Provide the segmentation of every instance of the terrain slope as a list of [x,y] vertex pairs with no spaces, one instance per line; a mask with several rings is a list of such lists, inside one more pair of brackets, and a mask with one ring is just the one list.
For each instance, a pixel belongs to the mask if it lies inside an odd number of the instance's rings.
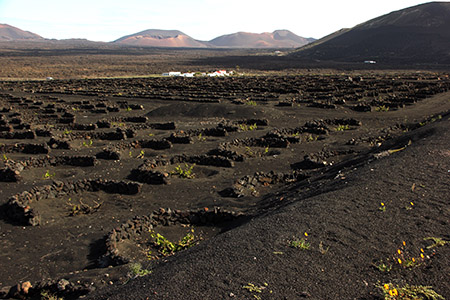
[[137,33],[122,37],[113,42],[126,45],[141,46],[164,47],[178,47],[197,48],[201,48],[208,47],[203,43],[196,40],[180,31],[176,30],[161,30],[151,29],[143,31]]
[[450,2],[431,2],[393,12],[368,21],[332,38],[317,44],[313,47],[308,46],[290,54],[298,59],[322,61],[361,62],[368,60],[384,63],[413,63],[420,64],[427,63],[446,64],[450,63]]
[[[143,299],[147,297],[154,299],[249,299],[254,295],[266,299],[382,299],[382,284],[389,284],[398,288],[407,285],[430,286],[445,298],[449,297],[450,286],[445,274],[449,273],[449,261],[450,247],[446,246],[429,249],[433,244],[430,240],[423,240],[430,237],[449,239],[448,186],[449,147],[450,135],[448,128],[450,122],[448,115],[443,121],[419,129],[389,143],[376,151],[331,169],[319,180],[311,182],[310,186],[301,185],[265,201],[279,208],[261,215],[242,226],[218,236],[159,265],[147,276],[135,279],[127,285],[100,292],[94,299]],[[414,257],[420,258],[421,249],[425,249],[425,258],[410,268],[397,263],[395,259],[410,260]],[[289,247],[289,241],[304,239],[312,246],[307,250]],[[394,149],[404,149],[376,160],[372,155]],[[382,262],[393,266],[390,271],[380,271]],[[401,251],[401,255],[396,256],[397,251]]]
[[34,33],[28,31],[24,31],[18,28],[5,24],[0,24],[0,41],[4,42],[5,41],[27,41],[38,40],[42,40],[44,39],[40,36]]
[[211,44],[218,47],[241,48],[291,48],[304,46],[315,39],[301,37],[287,30],[277,30],[271,33],[269,32],[259,33],[239,32],[218,37],[208,42]]

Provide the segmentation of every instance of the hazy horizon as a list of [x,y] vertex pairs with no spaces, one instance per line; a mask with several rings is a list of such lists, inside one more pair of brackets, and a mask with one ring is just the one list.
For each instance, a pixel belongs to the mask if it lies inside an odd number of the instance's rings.
[[198,40],[207,41],[222,35],[241,31],[259,33],[285,29],[305,38],[320,38],[342,28],[349,28],[371,19],[394,11],[426,2],[414,0],[389,1],[385,0],[369,3],[355,0],[302,2],[289,0],[280,0],[276,2],[264,0],[259,1],[251,0],[246,1],[230,0],[226,2],[220,2],[213,0],[193,0],[188,2],[179,0],[153,1],[136,0],[122,1],[88,1],[66,2],[51,0],[32,1],[22,0],[0,0],[0,22],[34,33],[49,39],[63,39],[80,38],[95,41],[109,42],[124,36],[150,29],[179,30]]

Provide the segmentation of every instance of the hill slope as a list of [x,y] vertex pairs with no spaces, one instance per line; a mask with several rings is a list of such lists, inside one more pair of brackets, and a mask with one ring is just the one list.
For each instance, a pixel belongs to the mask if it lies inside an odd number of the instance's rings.
[[176,30],[166,30],[150,29],[133,34],[122,37],[114,41],[113,43],[121,44],[126,45],[141,46],[154,47],[180,47],[201,48],[208,47],[203,43],[194,39],[180,31]]
[[241,48],[285,48],[300,47],[309,43],[315,39],[309,39],[298,36],[287,30],[277,30],[271,33],[265,32],[260,34],[245,32],[239,32],[218,37],[208,42],[211,44],[218,47]]
[[[326,176],[328,181],[316,185],[313,180],[306,191],[299,188],[292,189],[281,197],[272,198],[273,203],[288,203],[243,225],[168,259],[155,267],[150,275],[132,280],[127,284],[99,292],[90,299],[142,299],[149,295],[154,299],[251,299],[253,293],[264,299],[382,299],[380,285],[391,281],[402,286],[406,284],[430,286],[445,298],[450,296],[450,283],[444,278],[449,271],[450,247],[438,247],[435,254],[426,246],[432,244],[425,237],[438,236],[448,240],[448,215],[444,211],[448,205],[447,170],[444,165],[449,162],[450,121],[447,115],[441,122],[417,129],[396,140],[383,144],[381,151],[403,147],[408,141],[412,144],[402,151],[381,159],[375,159],[369,154],[347,164],[348,169],[338,166]],[[426,249],[423,263],[413,267],[406,267],[396,264],[390,272],[379,270],[373,265],[388,260],[401,246],[405,240],[405,256],[419,255],[421,248]],[[294,237],[304,236],[305,231],[309,233],[308,239],[311,243],[310,250],[288,247],[288,241]],[[383,199],[390,202],[386,211],[380,211],[378,207]],[[426,188],[417,192],[410,186],[418,182]],[[411,201],[417,204],[414,208],[404,208]],[[342,173],[346,175],[338,181],[334,175]],[[259,287],[259,292],[255,292],[252,286]]]
[[300,59],[311,60],[358,62],[366,60],[373,60],[386,63],[441,63],[445,64],[450,63],[450,2],[432,2],[393,12],[368,21],[357,26],[348,31],[336,36],[313,47],[304,47],[293,53],[291,55]]
[[0,24],[0,41],[23,41],[25,40],[29,41],[34,40],[42,40],[44,39],[40,36],[31,32],[21,30],[21,29],[11,26],[7,24]]

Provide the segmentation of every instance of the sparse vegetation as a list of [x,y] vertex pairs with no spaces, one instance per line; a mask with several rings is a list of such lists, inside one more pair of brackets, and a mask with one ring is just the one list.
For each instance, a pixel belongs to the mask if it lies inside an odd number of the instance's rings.
[[191,229],[188,233],[177,242],[172,242],[162,235],[152,230],[150,232],[151,237],[153,246],[157,249],[158,255],[154,256],[150,251],[148,254],[149,259],[157,259],[159,255],[164,256],[167,256],[175,254],[177,252],[184,250],[197,244],[198,240],[196,240],[194,233],[194,229]]
[[174,171],[171,172],[172,175],[176,175],[182,178],[189,179],[191,179],[195,177],[193,170],[195,166],[195,164],[194,164],[190,166],[186,163],[185,162],[184,168],[180,165],[176,166]]
[[[339,64],[340,70],[321,69],[264,71],[259,59],[245,66],[259,66],[251,76],[230,78],[172,78],[88,79],[69,79],[77,73],[67,72],[65,79],[44,83],[34,80],[16,81],[12,67],[10,78],[1,82],[0,125],[0,152],[3,156],[1,192],[5,206],[6,238],[27,247],[17,252],[16,243],[7,243],[2,250],[4,269],[13,271],[18,262],[30,262],[37,272],[53,261],[54,271],[45,278],[49,291],[60,297],[76,297],[92,283],[97,288],[112,289],[118,298],[131,298],[120,286],[132,277],[148,276],[137,280],[133,297],[175,299],[198,295],[216,299],[334,299],[383,298],[382,291],[373,284],[393,283],[386,293],[394,299],[401,299],[399,288],[405,284],[430,286],[445,298],[449,297],[444,278],[449,269],[445,257],[450,239],[442,230],[445,226],[445,180],[448,174],[443,162],[449,153],[444,133],[448,118],[417,130],[418,122],[450,109],[447,94],[438,94],[450,87],[449,73],[393,70],[386,72],[375,69],[351,71],[354,80],[349,82],[345,64]],[[96,52],[99,68],[85,68],[90,77],[101,75],[101,64],[132,74],[137,70],[132,63],[150,72],[188,69],[173,62],[158,67],[159,61],[176,57],[166,51],[133,49],[130,61],[122,65],[128,50]],[[189,258],[200,269],[211,269],[210,287],[225,287],[205,292],[204,286],[195,284],[183,289],[196,276],[188,268],[173,276],[177,268],[166,267]],[[186,55],[188,63],[205,54],[204,63],[219,57],[227,66],[237,64],[222,58],[232,50],[218,51],[208,59],[206,50],[196,51],[180,49],[175,55]],[[36,57],[51,60],[77,55],[73,62],[80,61],[81,49],[38,51]],[[0,281],[13,284],[38,278],[40,274],[23,279],[27,272],[23,269],[5,274]],[[373,155],[383,150],[389,154],[403,149],[409,138],[421,143],[377,162]],[[55,286],[64,276],[77,294],[57,290]],[[167,285],[160,285],[153,278],[161,268],[168,272]],[[211,240],[200,247],[188,248],[199,240],[200,227]],[[230,259],[220,260],[216,254],[218,249],[230,249]],[[39,299],[41,289],[38,284],[27,297]],[[389,112],[374,112],[380,104],[392,107]],[[257,54],[259,50],[238,50],[243,56]],[[349,124],[349,130],[340,132],[334,130],[340,124]],[[33,51],[28,51],[16,61],[29,60]],[[258,107],[244,105],[245,100],[254,100]],[[295,257],[297,266],[284,268]],[[190,225],[200,226],[190,237]],[[104,269],[83,271],[97,265]],[[125,94],[119,99],[113,96],[119,91]],[[42,180],[47,168],[49,176],[50,180]],[[71,106],[80,107],[80,112],[71,111]],[[407,136],[400,132],[405,128],[411,131]],[[136,267],[122,262],[140,262]],[[155,232],[152,238],[148,228],[153,226]],[[333,284],[316,284],[331,279]],[[39,74],[49,73],[52,69],[43,69]],[[278,285],[284,277],[288,283]],[[72,251],[82,247],[87,251]],[[125,111],[129,104],[133,111]]]
[[141,150],[139,154],[136,158],[143,159],[144,159],[145,155],[145,154],[144,150]]
[[59,297],[55,294],[52,293],[47,290],[42,290],[40,294],[40,299],[43,300],[63,300],[63,298]]
[[306,141],[311,142],[317,141],[318,137],[319,136],[315,136],[311,134],[306,137]]
[[427,260],[431,258],[430,256],[426,255],[424,250],[421,247],[418,255],[412,255],[410,250],[407,249],[405,240],[403,241],[401,247],[399,247],[393,257],[385,260],[382,260],[377,263],[371,264],[380,271],[383,272],[390,272],[394,267],[408,269],[417,267],[423,264]]
[[378,112],[385,112],[389,111],[389,107],[388,107],[384,105],[380,106],[379,106],[374,109]]
[[445,244],[450,244],[450,241],[446,241],[440,238],[434,237],[427,237],[423,239],[426,240],[430,240],[435,243],[431,245],[426,247],[428,249],[432,249],[436,247],[443,246],[447,245]]
[[303,250],[309,250],[311,246],[311,245],[307,240],[308,235],[305,231],[304,236],[306,237],[298,239],[294,239],[289,242],[289,246],[293,248],[297,248]]
[[201,142],[207,141],[206,140],[206,138],[202,136],[202,133],[201,133],[197,136],[197,140]]
[[377,263],[373,263],[372,265],[377,269],[382,272],[390,272],[392,269],[392,264],[388,263],[389,262],[384,262],[382,259],[381,261]]
[[255,156],[255,153],[250,147],[246,146],[245,148],[245,152],[248,156],[252,157]]
[[89,214],[95,212],[99,210],[102,204],[94,200],[93,201],[93,205],[89,205],[83,202],[81,198],[79,201],[79,204],[73,204],[71,198],[69,198],[66,204],[70,207],[70,211],[69,216],[73,216],[81,214]]
[[50,172],[48,169],[45,174],[43,176],[44,179],[50,179],[54,177],[55,175],[55,173],[50,173]]
[[302,250],[309,250],[310,248],[310,243],[309,243],[303,238],[299,239],[291,240],[289,246],[294,248],[298,248]]
[[417,258],[410,254],[410,251],[407,250],[405,241],[402,241],[402,246],[398,249],[396,254],[394,258],[397,263],[398,261],[398,265],[404,268],[413,268],[419,266],[429,257],[425,255],[425,251],[421,248],[420,247],[420,252]]
[[350,128],[350,126],[348,125],[340,125],[334,129],[336,130],[334,131],[342,131],[349,130]]
[[385,300],[442,300],[445,298],[433,290],[431,286],[414,285],[410,285],[406,284],[401,286],[390,283],[386,283],[381,285],[376,286],[381,289]]
[[86,141],[83,141],[82,145],[85,147],[91,147],[93,145],[93,141],[94,140],[90,139]]
[[253,131],[257,129],[258,128],[256,124],[256,123],[252,125],[243,124],[239,124],[239,127],[241,131]]
[[415,204],[413,202],[409,202],[409,205],[406,205],[405,208],[407,210],[412,210],[413,209]]
[[147,269],[143,269],[142,265],[139,263],[132,263],[129,265],[130,271],[130,276],[131,278],[135,278],[145,276],[152,273],[151,272],[151,271]]
[[[263,293],[263,291],[267,289],[269,285],[267,284],[269,283],[264,282],[263,285],[257,285],[252,283],[248,283],[247,285],[242,286],[242,288],[247,290],[248,292],[252,293],[253,298],[258,299],[256,300],[261,300],[262,298],[259,294]],[[272,292],[270,289],[269,291],[270,295]]]

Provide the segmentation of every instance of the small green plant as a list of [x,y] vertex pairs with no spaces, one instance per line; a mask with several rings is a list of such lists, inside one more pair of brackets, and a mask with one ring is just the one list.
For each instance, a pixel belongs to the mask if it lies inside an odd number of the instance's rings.
[[62,300],[64,299],[56,296],[58,295],[48,292],[50,291],[44,290],[42,290],[40,294],[41,300]]
[[257,126],[255,122],[253,125],[249,125],[248,129],[249,127],[249,131],[252,131],[257,129]]
[[304,235],[305,237],[303,238],[291,240],[289,243],[289,246],[293,248],[297,248],[303,250],[309,250],[311,246],[311,245],[307,240],[308,235],[305,231]]
[[48,171],[47,169],[46,172],[43,176],[44,179],[50,179],[55,176],[55,173],[50,173],[49,169]]
[[[186,249],[193,246],[199,242],[195,239],[194,230],[193,229],[189,232],[177,242],[175,244],[162,235],[150,229],[150,237],[151,235],[153,245],[161,256],[167,256],[175,254],[175,253]],[[157,256],[152,256],[150,251],[148,256],[151,260],[159,257]]]
[[392,264],[388,263],[389,262],[385,262],[382,260],[378,263],[373,263],[372,265],[377,269],[382,272],[390,272],[392,269]]
[[64,130],[63,134],[66,135],[68,135],[72,133],[72,131],[70,130]]
[[252,157],[256,155],[255,154],[250,147],[246,146],[245,148],[245,152],[248,156]]
[[82,145],[85,147],[90,147],[94,144],[93,143],[92,139],[87,140],[89,141],[83,141]]
[[427,237],[423,239],[426,240],[430,240],[434,242],[435,243],[431,245],[426,247],[428,249],[432,249],[436,247],[443,246],[447,245],[445,244],[450,244],[450,241],[446,241],[440,238],[434,237]]
[[66,204],[70,207],[70,211],[69,216],[73,216],[81,214],[88,214],[93,213],[99,210],[102,204],[94,200],[93,201],[93,205],[89,205],[83,202],[81,198],[80,197],[79,204],[73,204],[71,198],[69,198]]
[[[267,289],[269,285],[267,284],[269,283],[264,282],[263,285],[257,285],[252,283],[248,283],[247,285],[242,286],[242,288],[247,290],[248,292],[252,293],[253,298],[258,299],[256,300],[261,300],[262,298],[259,294],[263,293],[263,291]],[[272,292],[270,289],[269,291],[270,295]]]
[[197,140],[201,142],[207,141],[206,140],[206,138],[202,136],[202,133],[201,133],[197,136]]
[[309,250],[310,248],[310,243],[309,243],[303,238],[299,239],[297,239],[290,241],[289,246],[295,248],[300,248],[302,250]]
[[262,291],[267,287],[263,286],[258,286],[252,283],[248,283],[248,284],[243,286],[243,288],[248,290],[250,292],[262,293]]
[[407,250],[405,240],[404,242],[403,240],[402,245],[398,250],[397,248],[397,253],[395,254],[394,259],[398,264],[400,267],[405,268],[413,268],[421,265],[425,260],[430,258],[431,257],[425,255],[425,251],[421,248],[420,253],[417,257],[417,258],[412,255],[411,255],[410,251]]
[[406,285],[401,286],[390,283],[386,283],[382,285],[377,285],[377,287],[381,289],[385,300],[423,300],[427,299],[432,300],[444,300],[444,297],[439,294],[433,290],[431,286],[425,286],[419,285],[419,286],[404,284]]
[[153,137],[155,135],[152,133],[148,133],[149,138],[150,137]]
[[6,155],[7,154],[4,154],[2,155],[3,159],[4,162],[8,162],[9,159],[8,158]]
[[139,263],[131,263],[129,267],[130,269],[130,274],[132,278],[134,278],[141,277],[146,275],[151,274],[151,271],[147,269],[143,269],[141,264]]
[[145,155],[145,154],[144,150],[141,150],[139,156],[138,154],[137,158],[143,159]]
[[380,203],[380,207],[377,209],[384,212],[385,210],[386,212],[386,207],[384,203],[382,202]]
[[186,162],[184,168],[179,165],[176,168],[175,166],[175,170],[171,172],[172,175],[176,175],[182,178],[189,179],[191,179],[195,177],[195,175],[193,172],[193,167],[194,169],[195,165],[194,163],[192,166],[189,166]]
[[169,255],[173,253],[175,249],[175,245],[162,235],[158,233],[152,232],[151,231],[151,236],[153,240],[154,245],[157,247],[159,252],[165,256]]
[[385,112],[389,111],[389,107],[388,107],[384,105],[376,107],[375,111],[376,110],[378,112]]
[[256,124],[256,123],[252,125],[243,124],[239,124],[239,127],[241,131],[253,131],[257,129],[258,128]]
[[245,104],[251,106],[257,106],[257,102],[253,100],[248,100],[250,101],[246,101]]
[[307,136],[306,140],[309,142],[317,141],[318,137],[316,136],[314,136],[311,134]]
[[268,154],[269,152],[269,147],[267,146],[264,150],[264,154]]
[[405,208],[407,210],[412,210],[413,209],[415,204],[413,202],[409,202],[409,205],[406,205]]
[[334,131],[343,131],[348,130],[350,129],[349,125],[340,125],[334,129],[336,130]]
[[131,107],[127,107],[126,110],[127,112],[132,111],[132,108]]

